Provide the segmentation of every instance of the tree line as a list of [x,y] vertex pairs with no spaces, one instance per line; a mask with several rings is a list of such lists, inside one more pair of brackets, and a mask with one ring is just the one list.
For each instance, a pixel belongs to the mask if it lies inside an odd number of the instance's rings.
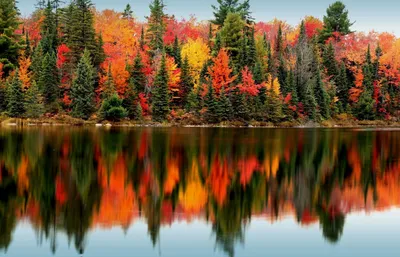
[[[1,0],[0,47],[0,111],[11,117],[38,118],[66,114],[76,118],[115,121],[129,119],[138,121],[149,120],[160,122],[175,120],[187,120],[195,122],[214,123],[233,121],[255,121],[276,123],[295,120],[319,122],[340,117],[354,117],[360,120],[395,119],[399,110],[398,69],[393,63],[381,62],[384,50],[379,43],[369,42],[362,55],[357,63],[349,53],[338,53],[338,49],[349,41],[355,34],[345,5],[339,1],[329,6],[322,22],[312,17],[306,17],[296,29],[289,29],[286,23],[275,20],[275,24],[256,22],[252,16],[249,1],[229,0],[218,0],[217,5],[213,5],[214,19],[205,23],[178,22],[176,18],[165,13],[165,6],[162,0],[153,0],[150,5],[150,13],[144,24],[137,21],[129,4],[121,14],[107,10],[99,14],[90,0],[74,0],[65,6],[60,0],[38,1],[35,12],[27,19],[21,19],[15,0]],[[110,40],[109,32],[104,28],[115,22],[125,38]],[[182,27],[181,36],[176,30],[171,24]],[[114,18],[105,21],[101,22],[102,15]]]

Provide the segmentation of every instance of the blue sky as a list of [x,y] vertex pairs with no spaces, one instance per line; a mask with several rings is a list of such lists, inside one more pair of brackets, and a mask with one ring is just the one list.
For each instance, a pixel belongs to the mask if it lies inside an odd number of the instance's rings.
[[[394,33],[400,37],[400,1],[396,0],[382,0],[378,1],[364,0],[345,0],[344,2],[347,6],[349,10],[351,19],[356,22],[353,28],[358,31],[368,31],[372,29],[381,32],[385,31]],[[326,9],[335,0],[276,0],[272,1],[264,0],[250,0],[251,8],[253,15],[257,21],[269,21],[275,17],[284,20],[293,25],[298,24],[301,19],[307,15],[311,15],[322,18]],[[213,15],[211,5],[216,3],[216,0],[163,0],[167,6],[167,14],[173,14],[179,18],[183,17],[187,18],[191,15],[195,15],[198,19],[203,20],[211,19]],[[92,0],[98,9],[108,9],[123,10],[127,3],[131,4],[136,17],[142,20],[149,13],[148,6],[151,0]],[[32,11],[36,0],[19,0],[19,7],[22,14],[27,15]]]

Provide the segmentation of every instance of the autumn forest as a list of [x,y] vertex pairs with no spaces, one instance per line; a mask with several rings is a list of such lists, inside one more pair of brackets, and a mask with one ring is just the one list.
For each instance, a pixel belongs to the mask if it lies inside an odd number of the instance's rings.
[[219,124],[225,122],[266,122],[274,124],[293,121],[308,122],[321,122],[331,120],[375,120],[398,121],[400,106],[400,81],[399,58],[400,40],[390,33],[358,32],[353,30],[351,16],[342,2],[336,2],[327,7],[323,20],[310,16],[305,17],[296,27],[276,18],[269,21],[256,21],[252,16],[249,0],[219,0],[209,9],[215,14],[212,21],[198,21],[194,16],[190,19],[178,19],[172,14],[165,13],[164,1],[154,0],[149,5],[149,15],[144,22],[134,16],[134,9],[128,4],[123,12],[112,10],[97,10],[91,0],[74,0],[67,4],[59,0],[38,0],[35,11],[27,17],[20,16],[15,0],[0,0],[0,112],[7,117],[26,118],[57,117],[64,116],[93,121],[119,121],[123,120],[165,122],[175,121],[187,124]]

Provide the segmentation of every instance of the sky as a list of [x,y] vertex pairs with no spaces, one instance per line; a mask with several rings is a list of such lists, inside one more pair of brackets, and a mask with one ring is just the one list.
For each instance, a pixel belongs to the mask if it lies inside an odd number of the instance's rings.
[[[396,0],[343,0],[349,11],[350,19],[356,22],[353,27],[354,30],[367,32],[373,30],[380,32],[391,32],[400,37],[400,18],[399,14],[400,6],[400,1]],[[334,0],[266,0],[250,0],[251,10],[256,21],[269,21],[276,17],[277,19],[285,20],[292,25],[297,25],[305,15],[311,15],[322,19],[326,9]],[[163,0],[167,7],[166,10],[168,14],[173,14],[178,18],[187,18],[194,14],[199,20],[210,20],[213,16],[211,5],[217,3],[217,0]],[[150,0],[92,0],[97,9],[114,9],[121,12],[128,3],[132,6],[135,16],[141,20],[149,13],[149,7]],[[34,8],[35,0],[19,0],[19,7],[22,14],[27,16]]]

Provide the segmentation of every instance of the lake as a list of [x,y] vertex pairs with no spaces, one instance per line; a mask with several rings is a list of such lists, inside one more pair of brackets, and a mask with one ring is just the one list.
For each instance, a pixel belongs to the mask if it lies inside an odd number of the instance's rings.
[[85,128],[44,127],[40,128],[0,128],[0,255],[11,256],[193,256],[364,256],[398,256],[400,232],[400,131],[364,129],[240,129],[218,128]]

